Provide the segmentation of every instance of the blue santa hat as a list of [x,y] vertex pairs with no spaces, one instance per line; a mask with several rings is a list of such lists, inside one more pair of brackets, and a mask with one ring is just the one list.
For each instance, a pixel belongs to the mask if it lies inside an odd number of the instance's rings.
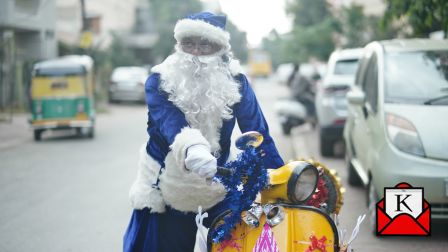
[[198,36],[206,38],[222,46],[226,50],[230,50],[230,46],[229,42],[230,38],[229,32],[225,31],[226,20],[226,16],[218,15],[208,12],[202,12],[198,13],[192,14],[185,18],[178,21],[174,29],[174,37],[179,43],[183,38],[193,36]]

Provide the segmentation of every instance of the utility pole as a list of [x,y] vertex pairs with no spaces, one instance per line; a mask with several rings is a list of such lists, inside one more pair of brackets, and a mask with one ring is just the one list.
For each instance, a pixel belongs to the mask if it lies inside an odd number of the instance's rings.
[[82,31],[86,31],[88,27],[87,26],[86,10],[85,5],[85,0],[80,0],[81,6],[82,22]]
[[88,50],[91,46],[92,45],[93,35],[91,31],[89,31],[89,29],[87,17],[86,13],[85,0],[80,0],[81,9],[82,17],[82,23],[81,36],[79,44],[80,48],[82,48],[83,49],[85,54],[88,54]]

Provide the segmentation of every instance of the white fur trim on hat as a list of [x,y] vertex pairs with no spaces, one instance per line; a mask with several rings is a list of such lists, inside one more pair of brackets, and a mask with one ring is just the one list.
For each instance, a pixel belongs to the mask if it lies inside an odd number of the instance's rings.
[[174,35],[175,39],[179,42],[185,37],[194,36],[198,36],[206,38],[225,47],[228,50],[230,50],[230,43],[229,45],[230,36],[228,32],[222,29],[212,25],[204,21],[200,20],[184,19],[180,19],[176,24],[174,31]]

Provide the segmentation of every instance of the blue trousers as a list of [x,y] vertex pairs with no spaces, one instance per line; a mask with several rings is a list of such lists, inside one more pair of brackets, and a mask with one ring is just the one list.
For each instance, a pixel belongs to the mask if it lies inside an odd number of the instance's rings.
[[[150,209],[146,208],[141,210],[134,210],[128,227],[124,236],[123,252],[193,252],[196,236],[197,227],[195,221],[196,213],[184,213],[171,208],[167,207],[166,212],[162,213],[150,213]],[[209,227],[215,218],[220,214],[226,210],[227,206],[225,200],[207,211],[209,217],[204,219],[204,226]]]

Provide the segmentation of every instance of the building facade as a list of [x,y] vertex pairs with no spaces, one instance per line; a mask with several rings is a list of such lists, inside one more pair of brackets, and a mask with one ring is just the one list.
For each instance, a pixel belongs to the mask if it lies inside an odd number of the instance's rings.
[[55,25],[56,17],[55,0],[2,0],[0,3],[0,33],[3,39],[13,39],[16,53],[15,60],[26,61],[31,60],[31,61],[51,58],[57,56],[57,43],[55,35]]
[[37,61],[57,57],[57,41],[55,35],[55,29],[56,15],[55,0],[2,0],[0,3],[0,117],[5,114],[12,114],[4,111],[11,111],[16,108],[22,108],[26,107],[27,101],[27,90],[30,80],[32,64]]

